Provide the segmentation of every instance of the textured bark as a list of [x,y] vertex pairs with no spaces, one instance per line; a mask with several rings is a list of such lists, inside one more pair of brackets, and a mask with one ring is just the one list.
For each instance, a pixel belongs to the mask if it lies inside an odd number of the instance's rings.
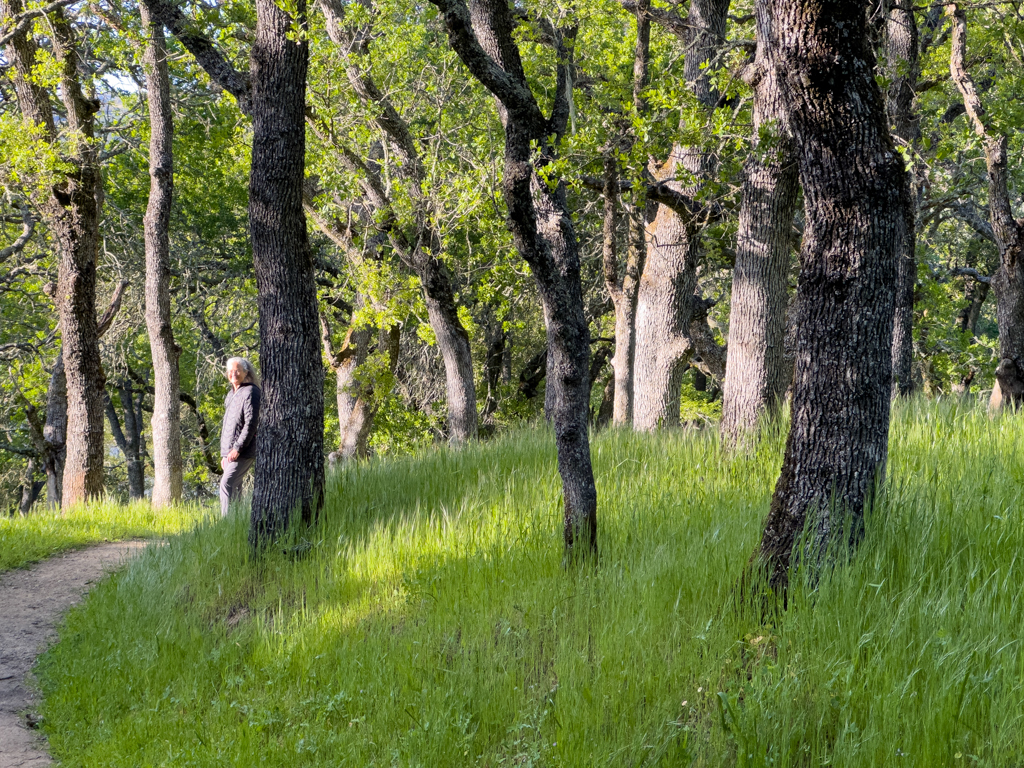
[[[920,138],[919,118],[916,111],[915,94],[919,72],[917,27],[911,0],[894,0],[886,21],[886,54],[889,83],[886,95],[886,105],[895,138],[910,150],[915,150]],[[908,218],[904,237],[897,255],[897,286],[895,304],[893,338],[893,396],[909,395],[915,386],[912,373],[913,355],[913,304],[916,279],[916,232],[917,204],[920,199],[924,179],[916,178],[913,171],[908,169],[909,183],[918,190],[912,198],[916,203],[905,212]]]
[[487,423],[498,407],[498,389],[502,375],[508,334],[504,329],[501,320],[493,319],[488,328],[488,339],[484,370],[487,393],[481,415],[481,420]]
[[258,296],[263,394],[259,427],[249,543],[259,549],[284,530],[293,512],[300,511],[304,523],[314,522],[321,506],[324,483],[324,430],[323,371],[313,261],[308,243],[302,193],[305,155],[305,96],[309,41],[305,36],[305,3],[301,0],[294,6],[297,17],[291,18],[272,0],[256,0],[257,28],[251,54],[250,71],[253,138],[249,214]]
[[[355,375],[358,368],[368,357],[374,330],[368,327],[350,328],[340,350],[335,351],[330,338],[330,330],[326,320],[321,316],[321,328],[324,353],[336,375],[336,396],[340,434],[338,449],[328,457],[334,462],[366,457],[368,453],[368,440],[373,421],[373,390],[359,383]],[[357,304],[361,303],[357,295]]]
[[532,270],[540,293],[548,337],[548,388],[553,388],[552,413],[564,501],[564,542],[567,561],[597,552],[596,493],[590,455],[588,428],[589,384],[589,332],[583,306],[577,237],[567,203],[565,183],[558,178],[544,178],[542,174],[557,155],[559,141],[566,129],[570,113],[571,57],[574,29],[556,30],[557,80],[551,117],[546,119],[530,89],[514,37],[515,21],[505,0],[477,0],[470,9],[460,0],[432,0],[442,13],[451,45],[475,77],[497,97],[506,138],[502,187],[509,214],[509,222],[516,248]]
[[[61,495],[64,510],[103,493],[103,398],[105,379],[100,359],[95,311],[99,213],[101,180],[95,147],[91,143],[94,116],[99,108],[98,102],[84,98],[78,79],[77,54],[72,30],[61,8],[53,11],[49,22],[52,51],[57,63],[66,130],[72,141],[67,160],[75,168],[53,186],[42,210],[55,244],[59,259],[56,303],[60,322],[67,393],[67,425]],[[56,142],[57,138],[48,94],[31,72],[36,62],[36,45],[23,31],[13,36],[7,47],[7,57],[13,64],[15,85],[22,114],[42,129],[46,140]],[[18,2],[4,2],[0,8],[6,18],[21,10]]]
[[988,196],[991,225],[1000,257],[1000,266],[990,282],[996,295],[1000,361],[995,372],[999,393],[993,393],[992,406],[1009,405],[1017,408],[1024,403],[1024,219],[1018,220],[1014,218],[1009,195],[1006,136],[993,133],[986,124],[986,114],[972,79],[966,69],[966,17],[956,3],[944,6],[953,23],[950,66],[952,77],[962,95],[966,111],[977,134],[983,141],[989,180]]
[[401,158],[396,172],[405,179],[407,191],[413,204],[415,223],[410,237],[398,230],[391,202],[382,185],[365,198],[387,224],[393,245],[402,259],[419,276],[429,319],[445,366],[450,441],[457,443],[476,437],[478,428],[474,374],[469,337],[458,315],[458,307],[448,271],[439,257],[442,251],[442,237],[433,222],[435,218],[431,199],[424,193],[429,181],[414,138],[406,122],[371,77],[350,54],[360,48],[360,41],[367,40],[372,32],[371,28],[345,29],[344,6],[339,0],[318,0],[326,21],[329,36],[342,52],[349,82],[363,103],[371,109],[378,126],[390,140]]
[[[636,315],[636,347],[634,369],[634,426],[640,431],[678,424],[681,378],[695,350],[695,340],[691,337],[698,266],[702,253],[700,237],[707,216],[694,205],[692,211],[662,202],[647,229],[647,255],[639,287]],[[684,39],[686,51],[684,74],[687,87],[706,111],[712,111],[718,98],[705,68],[712,62],[724,41],[729,0],[691,0]],[[665,162],[650,169],[655,181],[678,197],[692,199],[694,191],[675,180],[679,171],[684,171],[699,183],[714,172],[714,160],[699,149],[676,144]],[[721,378],[724,368],[714,372]]]
[[820,3],[809,0],[771,0],[772,45],[787,106],[788,123],[797,148],[806,213],[797,301],[797,343],[791,426],[780,474],[757,554],[773,588],[783,592],[788,582],[791,560],[806,522],[811,533],[805,552],[808,568],[818,568],[828,545],[846,533],[852,546],[862,529],[863,515],[875,485],[884,475],[887,457],[891,380],[891,352],[897,253],[904,237],[910,194],[905,168],[888,131],[882,95],[874,78],[875,60],[867,39],[866,2]]
[[169,230],[173,190],[173,127],[167,54],[162,25],[152,22],[145,5],[139,5],[143,28],[148,36],[144,59],[151,132],[149,152],[150,193],[144,224],[146,259],[145,315],[154,369],[154,396],[151,426],[153,445],[154,476],[151,502],[155,508],[162,508],[180,500],[182,492],[182,469],[180,417],[180,383],[178,362],[181,350],[175,342],[171,323]]
[[[721,430],[727,441],[734,443],[755,430],[762,415],[773,412],[783,397],[788,384],[784,345],[792,226],[799,184],[796,151],[785,125],[785,109],[767,33],[770,27],[768,0],[759,0],[755,9],[759,31],[755,61],[753,126],[754,150],[746,165],[739,220],[730,312],[730,323]],[[778,142],[768,150],[759,147],[758,136],[763,129],[771,129]]]

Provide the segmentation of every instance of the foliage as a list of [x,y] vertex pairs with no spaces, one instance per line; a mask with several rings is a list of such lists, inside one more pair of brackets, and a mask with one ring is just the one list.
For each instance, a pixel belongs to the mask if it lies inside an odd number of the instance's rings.
[[947,400],[898,406],[892,432],[889,494],[871,518],[859,553],[814,585],[799,583],[786,613],[766,621],[737,603],[736,586],[758,534],[780,460],[784,430],[771,428],[751,455],[727,455],[711,432],[678,431],[649,436],[607,431],[592,445],[602,506],[600,562],[593,569],[566,572],[555,534],[561,511],[551,436],[543,431],[514,432],[490,444],[349,466],[333,477],[321,527],[301,531],[260,564],[249,561],[244,518],[205,524],[146,554],[94,590],[40,666],[49,744],[69,764],[464,765],[905,765],[1010,764],[1024,749],[1019,725],[1021,592],[1024,575],[1016,564],[1024,535],[1019,520],[1024,422],[1012,414],[992,420],[977,405]]

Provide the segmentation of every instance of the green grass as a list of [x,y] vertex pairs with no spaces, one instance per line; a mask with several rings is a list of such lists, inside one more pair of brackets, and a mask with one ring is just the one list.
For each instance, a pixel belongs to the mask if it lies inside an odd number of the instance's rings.
[[56,757],[71,766],[615,766],[1011,766],[1024,760],[1024,656],[1021,652],[1024,522],[1021,518],[1024,420],[1013,416],[994,419],[958,403],[913,403],[899,410],[893,428],[889,492],[856,556],[811,587],[797,579],[787,612],[770,625],[736,606],[736,582],[755,544],[780,462],[782,437],[770,434],[752,456],[726,457],[711,431],[647,436],[605,432],[592,444],[600,498],[600,564],[570,573],[561,568],[559,490],[549,433],[524,431],[486,445],[346,468],[332,483],[324,517],[305,556],[296,559],[279,548],[259,564],[248,559],[244,519],[208,522],[143,555],[91,593],[40,665],[47,733]]
[[121,505],[111,501],[103,501],[72,510],[63,516],[58,512],[40,510],[24,517],[0,517],[0,572],[24,566],[61,552],[101,542],[141,538],[165,537],[193,528],[199,521],[213,515],[212,508],[183,505],[168,510],[154,511],[147,501]]

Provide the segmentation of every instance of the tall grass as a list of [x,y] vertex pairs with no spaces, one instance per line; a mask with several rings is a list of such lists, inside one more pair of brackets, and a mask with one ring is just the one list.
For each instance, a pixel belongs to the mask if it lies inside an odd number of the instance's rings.
[[160,537],[176,534],[194,527],[200,520],[212,516],[212,508],[189,504],[163,510],[154,510],[148,502],[137,502],[122,506],[111,499],[80,506],[63,514],[49,510],[35,512],[24,517],[0,517],[0,572],[32,563],[60,552],[104,541]]
[[54,753],[68,765],[105,766],[622,766],[1017,765],[1024,755],[1021,569],[1015,562],[1024,542],[1020,505],[1024,427],[1017,416],[989,420],[983,412],[952,403],[913,403],[896,411],[888,490],[855,557],[811,586],[796,582],[788,611],[768,624],[736,603],[736,583],[757,540],[781,458],[782,434],[770,431],[750,456],[728,456],[711,431],[644,435],[602,433],[592,445],[600,500],[600,560],[594,568],[566,572],[561,566],[559,489],[550,434],[528,430],[486,445],[346,468],[333,478],[321,526],[294,536],[258,563],[249,559],[243,518],[206,524],[146,553],[94,591],[41,664],[47,730]]

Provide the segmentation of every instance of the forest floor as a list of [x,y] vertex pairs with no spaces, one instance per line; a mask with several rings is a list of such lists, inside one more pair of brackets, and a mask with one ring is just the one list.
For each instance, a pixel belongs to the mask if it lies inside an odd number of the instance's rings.
[[107,543],[56,556],[27,570],[13,570],[0,575],[0,655],[0,768],[31,768],[51,764],[44,739],[34,728],[38,722],[33,710],[37,702],[37,692],[28,677],[36,658],[56,637],[56,627],[62,615],[80,600],[91,585],[122,563],[136,551],[148,545],[144,540]]

